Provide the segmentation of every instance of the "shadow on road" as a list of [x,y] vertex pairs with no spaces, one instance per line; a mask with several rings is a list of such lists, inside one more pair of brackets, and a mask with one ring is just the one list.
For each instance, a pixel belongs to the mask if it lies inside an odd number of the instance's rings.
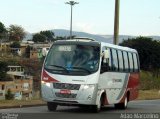
[[[87,113],[85,114],[89,113],[93,113],[94,112],[90,109],[92,108],[86,107],[75,107],[69,108],[71,107],[65,107],[67,108],[57,109],[56,112],[74,113],[84,113],[82,114]],[[133,108],[128,107],[126,110],[116,109],[115,110],[114,106],[109,106],[111,105],[103,107],[102,108],[100,112],[101,113],[122,113],[131,112],[135,111],[140,110],[140,109],[132,107]]]

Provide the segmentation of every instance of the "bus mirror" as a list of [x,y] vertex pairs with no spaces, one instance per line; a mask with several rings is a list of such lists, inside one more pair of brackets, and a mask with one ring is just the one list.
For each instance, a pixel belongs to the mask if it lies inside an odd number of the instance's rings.
[[108,59],[109,57],[109,50],[104,50],[103,54],[104,52],[104,59]]

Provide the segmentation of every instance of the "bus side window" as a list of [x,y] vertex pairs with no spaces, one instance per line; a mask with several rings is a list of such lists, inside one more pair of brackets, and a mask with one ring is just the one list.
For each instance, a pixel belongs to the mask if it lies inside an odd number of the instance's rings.
[[109,70],[112,70],[112,60],[113,62],[112,58],[111,49],[109,47]]
[[130,68],[130,72],[133,72],[133,64],[132,53],[128,53],[129,59]]
[[101,68],[101,73],[105,72],[110,70],[111,64],[111,63],[110,59],[111,61],[110,56],[110,49],[109,48],[105,48],[103,52],[102,53],[106,52],[107,50],[108,55],[107,53],[108,57],[108,58],[103,57],[105,56],[102,57]]
[[124,63],[125,68],[125,72],[129,72],[129,65],[128,60],[128,56],[126,51],[123,51]]
[[118,71],[119,69],[118,63],[118,59],[117,50],[113,49],[112,50],[112,70],[114,71]]
[[118,54],[119,64],[119,71],[121,72],[125,71],[124,70],[123,57],[122,51],[118,50]]
[[133,54],[133,58],[134,64],[134,71],[137,72],[138,70],[138,61],[137,56],[134,52]]

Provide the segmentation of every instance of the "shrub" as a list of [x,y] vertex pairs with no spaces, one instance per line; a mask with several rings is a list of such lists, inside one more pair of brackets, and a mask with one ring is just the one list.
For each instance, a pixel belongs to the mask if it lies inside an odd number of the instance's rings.
[[8,100],[12,100],[14,97],[14,93],[13,95],[10,89],[8,89],[6,96],[5,94],[5,99]]

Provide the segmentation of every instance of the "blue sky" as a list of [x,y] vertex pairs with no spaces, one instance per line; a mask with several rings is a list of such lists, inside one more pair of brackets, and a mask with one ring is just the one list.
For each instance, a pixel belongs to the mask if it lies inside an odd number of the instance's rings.
[[[33,33],[38,32],[42,30],[57,29],[70,29],[70,5],[63,4],[69,0],[0,0],[0,21],[7,27],[12,24],[20,25],[27,31]],[[153,35],[160,35],[160,0],[120,0],[120,26],[119,33],[125,35],[140,35],[144,36]],[[80,3],[74,6],[73,11],[73,30],[97,34],[113,34],[114,26],[114,10],[115,0],[74,0]]]

